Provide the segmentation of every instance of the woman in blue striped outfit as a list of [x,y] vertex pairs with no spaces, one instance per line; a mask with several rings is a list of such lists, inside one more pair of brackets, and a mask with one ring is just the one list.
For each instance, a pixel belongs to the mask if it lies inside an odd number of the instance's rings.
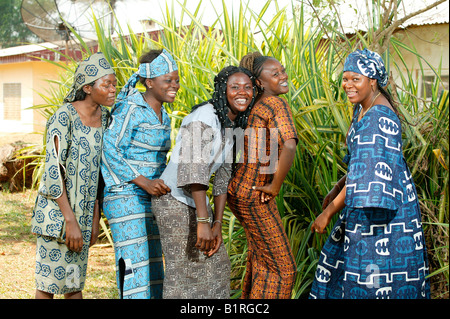
[[[171,55],[165,50],[152,50],[140,58],[139,70],[129,80],[117,97],[118,101],[111,112],[112,122],[104,134],[104,143],[101,168],[105,183],[103,209],[110,225],[114,243],[116,262],[116,278],[121,297],[137,299],[161,298],[164,274],[159,231],[152,212],[151,195],[164,195],[171,189],[159,178],[166,165],[166,155],[170,148],[170,119],[164,108],[163,103],[173,103],[180,85],[177,66]],[[135,87],[138,80],[145,86],[145,92],[141,93]]]

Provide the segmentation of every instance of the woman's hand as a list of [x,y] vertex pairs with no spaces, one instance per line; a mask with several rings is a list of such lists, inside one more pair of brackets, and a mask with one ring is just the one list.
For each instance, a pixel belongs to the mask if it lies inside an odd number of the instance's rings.
[[[345,202],[346,186],[344,186],[342,190],[341,189],[331,202],[327,203],[326,207],[320,215],[316,218],[311,227],[311,232],[316,232],[322,234],[326,232],[325,228],[327,227],[331,220],[334,215],[340,211],[345,207]],[[327,196],[333,196],[329,194]]]
[[65,243],[69,250],[79,253],[82,250],[83,246],[83,239],[82,235],[81,230],[78,223],[75,219],[66,219],[66,239]]
[[157,179],[153,180],[149,180],[148,186],[146,190],[149,194],[156,196],[159,196],[164,195],[171,191],[171,189],[166,185],[162,179]]
[[214,238],[212,230],[209,223],[197,223],[197,241],[195,245],[197,249],[206,253],[211,250],[214,246]]
[[212,230],[212,234],[214,239],[213,246],[208,252],[205,252],[205,256],[206,254],[209,258],[210,257],[216,253],[220,248],[221,244],[223,243],[222,232],[222,227],[220,222],[217,222],[213,224]]
[[134,183],[138,186],[145,190],[148,194],[155,196],[159,196],[164,195],[171,191],[171,189],[166,185],[162,179],[157,179],[151,180],[147,178],[142,175],[141,175],[131,181]]
[[331,218],[329,215],[324,212],[322,212],[315,220],[312,225],[311,227],[311,231],[312,233],[316,232],[320,234],[325,234],[326,232],[326,228],[330,222]]
[[263,186],[254,186],[252,187],[253,189],[261,192],[261,196],[260,196],[262,204],[264,202],[265,202],[269,201],[274,198],[278,195],[280,189],[272,184],[273,183],[270,183]]

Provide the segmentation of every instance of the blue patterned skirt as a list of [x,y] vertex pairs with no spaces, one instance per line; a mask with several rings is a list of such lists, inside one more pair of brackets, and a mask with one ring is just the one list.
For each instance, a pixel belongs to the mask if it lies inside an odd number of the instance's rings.
[[117,283],[121,297],[129,299],[162,299],[162,294],[164,274],[161,243],[158,227],[152,212],[151,196],[141,189],[131,189],[118,192],[106,192],[103,205],[104,213],[109,223],[114,243],[116,266],[116,275]]
[[426,277],[429,271],[420,213],[417,202],[413,202],[397,211],[377,208],[365,208],[357,209],[346,207],[341,213],[329,237],[322,250],[309,298],[326,299],[430,299],[430,292],[429,281]]

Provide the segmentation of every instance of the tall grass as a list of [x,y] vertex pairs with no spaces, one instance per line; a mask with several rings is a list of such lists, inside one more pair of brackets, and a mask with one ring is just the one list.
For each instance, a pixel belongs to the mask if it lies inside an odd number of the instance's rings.
[[[303,7],[281,8],[271,20],[266,21],[267,9],[271,1],[267,1],[260,12],[254,12],[242,3],[238,14],[231,14],[224,1],[215,8],[221,7],[223,13],[211,26],[205,27],[200,20],[201,1],[193,13],[187,10],[186,1],[177,4],[182,8],[181,18],[176,18],[173,5],[165,7],[164,18],[158,22],[162,30],[157,36],[146,34],[137,35],[130,30],[130,35],[126,35],[118,24],[118,37],[112,38],[95,19],[99,48],[115,68],[120,88],[137,68],[137,61],[140,55],[150,48],[163,47],[172,53],[178,64],[181,81],[181,88],[174,103],[165,107],[172,118],[173,135],[175,134],[182,118],[188,113],[193,105],[210,97],[212,91],[214,75],[226,65],[235,64],[248,52],[257,50],[264,54],[273,56],[283,63],[291,81],[290,90],[286,97],[292,109],[299,140],[295,161],[276,200],[298,267],[298,273],[292,298],[304,298],[308,296],[319,254],[326,237],[310,233],[309,227],[316,214],[320,212],[323,198],[333,186],[346,172],[346,166],[342,160],[346,153],[344,139],[351,120],[352,107],[347,101],[340,84],[340,68],[344,58],[354,49],[356,39],[361,40],[365,35],[359,35],[353,39],[348,39],[336,30],[313,25],[304,12]],[[404,127],[404,141],[405,155],[413,173],[422,207],[432,269],[442,294],[448,294],[448,139],[448,90],[439,96],[436,92],[441,82],[435,82],[431,99],[423,108],[417,107],[424,98],[419,96],[415,75],[409,71],[401,77],[400,89],[394,91],[400,103],[400,110],[408,123],[415,123]],[[227,208],[224,218],[223,233],[225,243],[232,265],[232,281],[233,299],[240,296],[240,286],[244,274],[247,245],[243,228]],[[403,61],[400,48],[416,53],[414,48],[399,42],[393,37],[390,53],[385,54],[385,63],[400,68],[393,60]],[[38,106],[50,115],[54,106],[60,104],[68,85],[61,79],[60,92],[51,92],[48,104]],[[90,50],[80,37],[81,45],[89,55]],[[425,63],[425,59],[417,54],[418,61]],[[73,73],[73,68],[68,67],[64,72]],[[296,13],[288,16],[289,11]]]

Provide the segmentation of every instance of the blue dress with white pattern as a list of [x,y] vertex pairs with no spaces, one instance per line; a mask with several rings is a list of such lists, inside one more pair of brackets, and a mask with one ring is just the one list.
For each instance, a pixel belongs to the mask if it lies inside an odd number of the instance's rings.
[[141,93],[136,90],[124,100],[119,101],[111,112],[112,122],[104,134],[104,145],[101,164],[101,169],[105,182],[103,211],[109,222],[114,243],[116,263],[116,275],[117,283],[121,297],[128,299],[139,299],[162,298],[162,289],[164,274],[161,245],[159,231],[152,210],[151,195],[130,181],[141,175],[149,179],[158,179],[166,166],[166,156],[170,148],[171,120],[162,106],[162,122],[160,122],[155,112],[145,101]]
[[401,124],[396,114],[385,105],[374,105],[358,123],[359,108],[355,113],[347,139],[348,151],[346,158],[348,165],[346,188],[345,208],[341,211],[338,219],[329,237],[322,250],[309,298],[346,299],[421,299],[430,297],[429,281],[425,278],[429,272],[426,250],[422,228],[420,208],[414,183],[402,152]]

